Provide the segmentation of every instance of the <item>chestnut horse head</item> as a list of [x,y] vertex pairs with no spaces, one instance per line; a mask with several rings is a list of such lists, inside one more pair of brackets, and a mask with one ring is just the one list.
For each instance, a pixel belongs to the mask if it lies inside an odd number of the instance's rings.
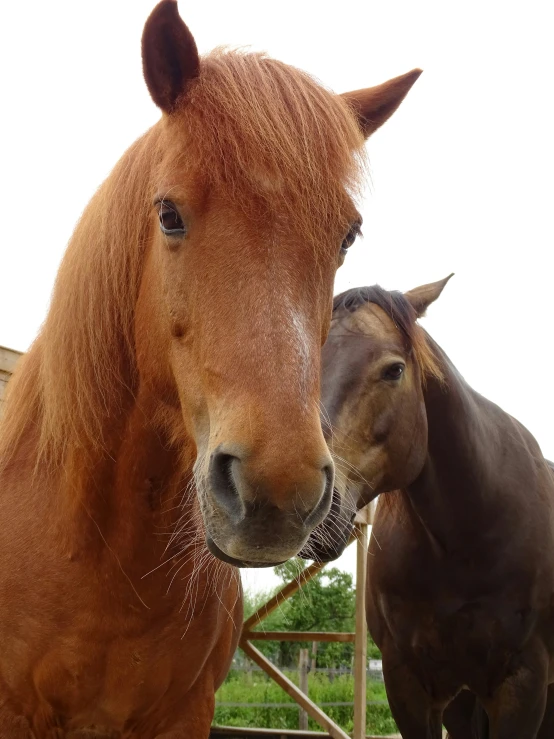
[[320,349],[329,329],[334,276],[361,225],[353,200],[364,169],[363,141],[390,117],[421,72],[417,70],[373,88],[336,96],[304,73],[260,54],[216,51],[200,58],[192,35],[179,16],[175,0],[161,0],[146,23],[142,43],[144,76],[151,95],[163,118],[127,152],[87,208],[72,239],[59,274],[51,309],[41,336],[41,443],[43,452],[55,457],[69,448],[116,450],[125,426],[125,410],[137,406],[169,434],[185,462],[192,464],[210,552],[235,565],[267,566],[295,555],[330,509],[333,486],[333,464],[321,430],[319,414]]
[[322,421],[337,468],[333,506],[326,522],[316,529],[304,553],[323,560],[336,558],[348,543],[355,511],[366,505],[381,493],[402,488],[414,480],[421,470],[427,453],[427,421],[423,392],[426,375],[441,376],[424,331],[416,322],[430,304],[437,299],[449,278],[419,287],[406,293],[388,292],[379,286],[354,288],[335,297],[330,331],[322,352]]

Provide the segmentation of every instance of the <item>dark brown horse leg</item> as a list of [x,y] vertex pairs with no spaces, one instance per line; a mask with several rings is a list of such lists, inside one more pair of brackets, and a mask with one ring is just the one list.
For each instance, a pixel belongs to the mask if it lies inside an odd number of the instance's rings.
[[478,706],[476,696],[468,690],[462,690],[447,707],[443,714],[443,724],[447,731],[447,739],[487,739],[488,733],[488,719],[483,709]]
[[490,700],[483,702],[487,710],[490,722],[490,739],[537,739],[545,713],[547,701],[547,691],[546,678],[540,670],[536,671],[526,667],[521,667],[518,671],[503,683]]
[[391,712],[403,739],[442,739],[442,711],[433,705],[433,701],[416,677],[406,665],[396,661],[392,665],[383,657],[383,669],[387,694]]
[[466,690],[462,690],[446,708],[443,714],[443,724],[448,733],[448,739],[473,739],[472,727],[472,723],[475,707],[475,695]]
[[550,685],[548,689],[547,698],[547,704],[540,731],[537,736],[537,739],[554,739],[554,685]]

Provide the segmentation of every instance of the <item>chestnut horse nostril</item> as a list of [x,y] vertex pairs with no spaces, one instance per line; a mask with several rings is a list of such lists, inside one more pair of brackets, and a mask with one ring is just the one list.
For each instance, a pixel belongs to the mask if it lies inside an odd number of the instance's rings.
[[330,509],[333,495],[334,477],[334,464],[331,462],[323,466],[321,471],[324,477],[324,485],[322,493],[316,505],[308,514],[304,520],[304,525],[308,528],[312,528],[320,523],[322,519],[326,516]]
[[334,483],[334,463],[330,462],[323,466],[322,470],[326,480],[326,490],[333,487]]
[[241,464],[239,457],[224,452],[216,451],[211,455],[209,471],[209,476],[212,493],[216,502],[233,518],[241,518],[243,507],[239,491],[236,484],[233,472],[233,467]]
[[246,518],[269,515],[269,511],[285,515],[293,511],[304,527],[311,528],[319,523],[330,509],[334,479],[334,467],[330,459],[320,467],[319,475],[313,468],[307,479],[287,480],[285,489],[278,491],[270,489],[264,479],[257,478],[256,484],[250,483],[248,464],[237,454],[229,453],[220,446],[211,453],[208,476],[212,502],[223,514],[236,524]]

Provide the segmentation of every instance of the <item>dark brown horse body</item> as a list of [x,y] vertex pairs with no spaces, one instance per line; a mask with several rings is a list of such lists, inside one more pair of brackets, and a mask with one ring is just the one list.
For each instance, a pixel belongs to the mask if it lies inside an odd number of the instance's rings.
[[[364,140],[393,113],[417,77],[419,70],[374,88],[335,96],[298,70],[262,55],[218,51],[201,58],[173,0],[163,0],[149,17],[143,36],[143,68],[150,94],[162,111],[162,119],[130,148],[86,208],[64,256],[46,323],[12,380],[0,432],[0,738],[7,739],[101,737],[112,739],[206,739],[212,719],[215,690],[224,678],[237,642],[242,615],[237,565],[267,566],[295,555],[330,508],[334,471],[319,420],[320,349],[329,328],[334,277],[360,227],[353,199],[364,170]],[[38,226],[24,238],[41,238]]]
[[[488,736],[498,739],[545,739],[552,736],[551,706],[545,715],[548,687],[554,679],[554,475],[531,434],[517,421],[469,387],[442,351],[415,322],[440,293],[446,280],[401,295],[370,287],[351,291],[336,298],[332,326],[323,354],[323,399],[337,464],[342,510],[335,513],[335,524],[347,529],[351,511],[381,494],[369,548],[367,615],[370,632],[382,651],[385,680],[391,709],[404,739],[440,739],[443,718],[454,739]],[[477,696],[486,716],[469,692]]]

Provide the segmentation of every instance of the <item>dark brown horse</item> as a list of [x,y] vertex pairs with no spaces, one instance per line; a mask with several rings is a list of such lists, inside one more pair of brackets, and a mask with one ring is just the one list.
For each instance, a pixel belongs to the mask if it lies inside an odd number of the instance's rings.
[[487,736],[497,739],[552,739],[551,704],[540,734],[548,692],[554,676],[554,475],[532,435],[516,420],[469,387],[439,347],[416,322],[440,294],[447,279],[403,294],[372,287],[351,290],[335,298],[331,330],[323,351],[322,397],[328,433],[339,471],[336,484],[340,497],[331,518],[314,535],[313,540],[342,542],[347,536],[352,511],[380,495],[369,551],[367,616],[370,632],[382,651],[385,680],[391,709],[404,739],[440,739],[443,719],[454,739]]
[[[334,470],[319,421],[320,350],[330,323],[334,275],[360,227],[353,199],[363,171],[364,140],[394,112],[417,77],[418,70],[377,87],[339,96],[332,94],[302,72],[259,54],[214,52],[201,59],[173,0],[162,0],[146,23],[142,43],[144,72],[149,92],[163,113],[160,121],[131,147],[85,209],[63,260],[46,323],[14,378],[0,432],[0,731],[1,739],[82,737],[196,739],[208,737],[216,690],[227,672],[242,619],[237,563],[263,567],[295,555],[330,508]],[[34,224],[21,238],[40,238],[40,224]]]

